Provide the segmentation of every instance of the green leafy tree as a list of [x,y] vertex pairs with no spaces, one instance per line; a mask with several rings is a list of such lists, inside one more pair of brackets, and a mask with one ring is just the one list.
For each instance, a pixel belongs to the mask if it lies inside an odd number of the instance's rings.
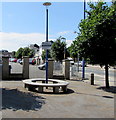
[[15,55],[17,59],[22,58],[23,48],[19,48],[16,53]]
[[66,46],[65,42],[62,42],[62,37],[60,37],[52,44],[51,51],[51,56],[54,60],[59,61],[63,60],[64,58],[64,48],[66,48]]
[[12,57],[15,58],[16,56],[15,57],[16,51],[12,51]]
[[31,49],[27,47],[26,47],[23,49],[22,56],[26,56],[33,57],[34,55],[34,50]]
[[70,48],[69,46],[68,49],[70,56],[71,57],[75,60],[76,59],[80,56],[77,55],[79,54],[78,41],[76,40],[74,41],[73,41],[71,45],[70,44]]
[[[42,52],[41,58],[42,56],[42,60],[44,60],[45,62],[46,56],[46,51],[44,49]],[[51,58],[50,50],[48,50],[48,58]]]
[[32,49],[30,49],[30,51],[28,55],[29,55],[29,59],[30,58],[34,57],[35,53],[36,52]]
[[19,48],[15,54],[15,55],[17,59],[21,58],[22,60],[22,56],[29,56],[31,59],[33,57],[35,53],[34,50],[31,49],[27,47],[23,48]]
[[26,47],[23,49],[22,56],[29,56],[30,50],[28,47]]
[[106,3],[100,2],[95,4],[89,3],[89,5],[91,9],[89,11],[85,11],[89,14],[85,20],[82,20],[79,26],[80,30],[80,34],[77,38],[79,49],[84,57],[87,58],[89,58],[92,64],[98,64],[101,66],[105,66],[105,71],[106,87],[109,88],[108,70],[108,66],[113,66],[116,62],[116,53],[115,55],[116,47],[116,12],[115,14],[116,8],[116,2],[112,3],[112,4],[109,8],[108,5]]
[[44,49],[42,52],[41,58],[42,56],[42,60],[45,60],[46,58],[46,51]]

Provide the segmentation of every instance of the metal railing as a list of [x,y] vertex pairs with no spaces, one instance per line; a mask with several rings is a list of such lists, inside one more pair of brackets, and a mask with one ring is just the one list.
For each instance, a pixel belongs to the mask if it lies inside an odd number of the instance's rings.
[[54,64],[53,70],[53,74],[58,75],[62,75],[63,73],[63,66],[61,62],[54,61],[54,62],[53,66]]

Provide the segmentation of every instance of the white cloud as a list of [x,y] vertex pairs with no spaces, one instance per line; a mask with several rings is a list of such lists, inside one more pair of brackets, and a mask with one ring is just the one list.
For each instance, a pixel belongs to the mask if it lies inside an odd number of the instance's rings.
[[66,43],[68,48],[70,46],[73,40],[70,40],[70,37],[68,40],[67,37],[69,37],[75,32],[71,31],[61,31],[63,32],[58,32],[57,35],[60,36],[64,36],[62,37],[66,38]]
[[66,40],[67,47],[69,47],[71,45],[72,41],[73,40]]
[[0,42],[0,49],[5,49],[9,51],[13,51],[13,50],[17,51],[16,50],[21,47],[26,47],[31,44],[35,44],[35,43],[39,45],[41,45],[41,43],[45,41],[45,34],[39,33],[29,33],[25,34],[21,33],[9,33],[1,32],[0,35],[0,39],[1,37]]
[[69,33],[73,33],[70,31],[64,31],[56,33],[61,36],[64,35],[68,34]]
[[[41,43],[46,41],[45,34],[39,33],[26,33],[28,34],[20,33],[10,33],[0,32],[0,49],[2,49],[10,51],[16,51],[21,47],[26,47],[31,44],[36,44],[41,45]],[[66,40],[67,46],[67,47],[71,45],[72,41],[73,40]],[[56,39],[49,39],[54,41]]]

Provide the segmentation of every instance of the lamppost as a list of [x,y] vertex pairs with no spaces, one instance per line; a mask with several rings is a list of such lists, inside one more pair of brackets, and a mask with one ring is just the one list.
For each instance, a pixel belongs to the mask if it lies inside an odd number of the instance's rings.
[[[79,73],[79,51],[77,54],[77,60],[78,66],[77,64],[78,70],[77,70]],[[75,31],[74,31],[75,34],[79,32]]]
[[[50,2],[46,2],[42,4],[45,6],[46,6],[46,42],[48,42],[48,6],[52,5],[51,4]],[[48,50],[46,50],[46,83],[48,83]]]
[[86,4],[86,0],[84,0],[84,18],[85,20],[85,16]]
[[66,59],[66,45],[65,47],[66,42],[66,38],[62,37],[61,39],[63,40],[64,44],[64,59]]
[[[82,79],[86,78],[85,77],[85,61],[83,57],[82,59]],[[86,4],[86,0],[84,0],[84,18],[85,20],[85,16]]]

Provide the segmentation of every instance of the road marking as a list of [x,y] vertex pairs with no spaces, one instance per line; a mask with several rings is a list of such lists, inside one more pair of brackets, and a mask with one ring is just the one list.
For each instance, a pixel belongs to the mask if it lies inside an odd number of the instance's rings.
[[[97,77],[105,78],[105,76],[101,75],[95,73],[94,76]],[[112,81],[113,80],[114,83],[114,77],[109,77]],[[86,73],[86,74],[90,76],[90,73]],[[110,82],[111,82],[111,81],[110,80]]]

